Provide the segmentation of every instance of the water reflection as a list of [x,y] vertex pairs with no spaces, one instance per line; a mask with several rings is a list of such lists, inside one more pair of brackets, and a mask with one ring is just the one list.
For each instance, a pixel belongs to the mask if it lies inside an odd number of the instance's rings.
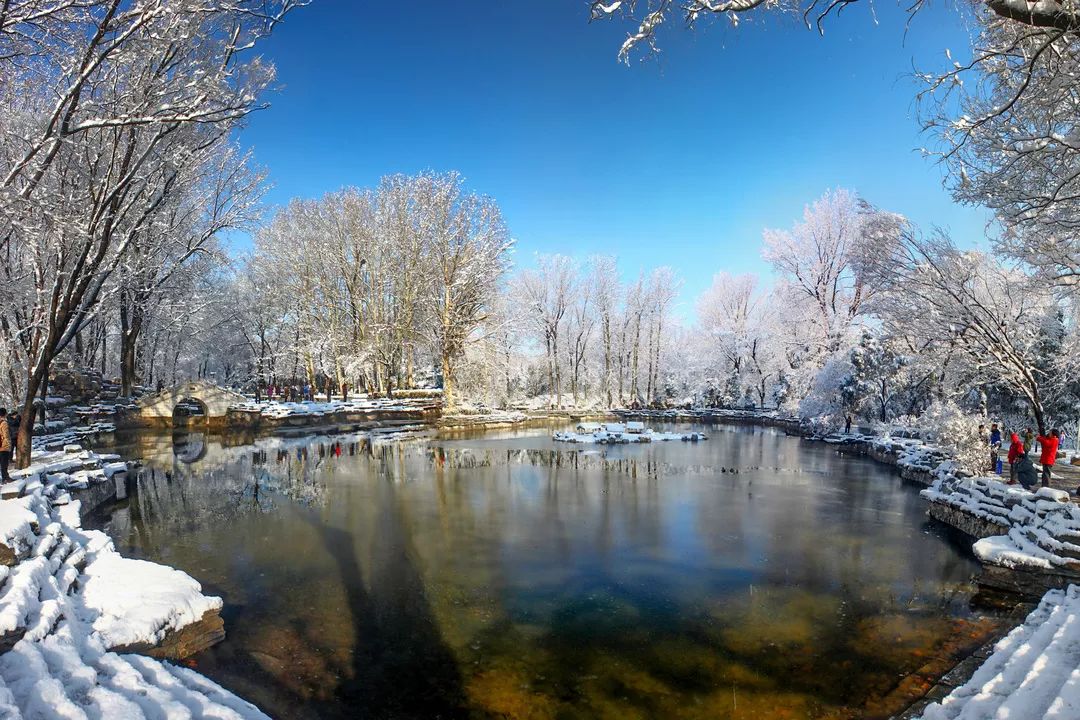
[[201,456],[175,449],[169,439],[138,435],[129,449],[146,459],[138,493],[105,520],[120,549],[181,567],[226,599],[227,641],[196,658],[200,669],[279,717],[739,717],[854,717],[887,715],[902,678],[935,660],[977,642],[995,626],[969,609],[975,563],[924,525],[922,500],[884,467],[770,431],[713,428],[708,443],[560,449],[541,430],[405,443],[363,433],[301,439],[267,439],[230,445],[200,436]]

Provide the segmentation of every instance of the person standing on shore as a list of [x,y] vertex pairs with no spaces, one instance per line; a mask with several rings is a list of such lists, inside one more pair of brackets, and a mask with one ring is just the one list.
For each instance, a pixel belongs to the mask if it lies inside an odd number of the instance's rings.
[[1002,437],[1001,432],[997,424],[992,423],[989,441],[990,447],[990,472],[996,471],[997,465],[999,458],[999,453],[1002,442]]
[[1041,479],[1043,487],[1048,487],[1052,469],[1056,461],[1056,457],[1060,439],[1060,432],[1056,429],[1052,429],[1049,436],[1039,435],[1036,439],[1041,446],[1041,451],[1040,462],[1042,466],[1042,472]]
[[1017,433],[1012,433],[1007,458],[1010,465],[1010,475],[1009,484],[1017,484],[1018,464],[1021,456],[1025,454],[1023,445]]
[[8,472],[8,467],[12,458],[13,438],[8,420],[6,408],[0,407],[0,479],[4,483],[8,483],[11,479]]
[[12,412],[8,414],[8,425],[12,448],[12,460],[17,456],[17,449],[16,447],[18,434],[21,424],[21,415],[17,412]]
[[845,425],[845,434],[850,434],[852,425],[852,419],[851,415],[847,415]]
[[1031,428],[1029,427],[1024,429],[1023,444],[1024,453],[1030,453],[1034,445],[1034,434]]

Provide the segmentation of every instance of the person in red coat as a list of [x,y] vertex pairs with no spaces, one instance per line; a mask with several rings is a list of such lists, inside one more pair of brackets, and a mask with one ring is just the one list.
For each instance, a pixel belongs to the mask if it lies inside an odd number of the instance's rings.
[[1010,477],[1009,484],[1016,484],[1017,478],[1018,461],[1020,456],[1024,454],[1024,449],[1022,441],[1017,433],[1012,433],[1007,458],[1010,465]]
[[1057,452],[1060,440],[1060,432],[1056,429],[1052,429],[1049,437],[1040,435],[1036,438],[1041,447],[1041,451],[1040,462],[1042,466],[1042,473],[1041,478],[1043,487],[1049,486],[1049,482],[1053,465],[1055,464]]

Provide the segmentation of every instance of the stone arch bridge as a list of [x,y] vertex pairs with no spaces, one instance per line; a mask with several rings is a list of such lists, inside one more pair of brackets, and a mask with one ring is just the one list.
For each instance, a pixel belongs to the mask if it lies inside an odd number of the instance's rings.
[[191,400],[200,404],[205,409],[205,423],[223,423],[229,407],[248,401],[244,396],[204,380],[198,380],[181,384],[158,393],[140,398],[137,402],[137,413],[139,418],[145,421],[155,423],[172,423],[177,404],[185,400]]

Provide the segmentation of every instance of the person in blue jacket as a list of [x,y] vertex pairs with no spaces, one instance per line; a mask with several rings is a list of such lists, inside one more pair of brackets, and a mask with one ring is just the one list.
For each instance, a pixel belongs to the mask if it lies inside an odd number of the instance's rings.
[[995,472],[999,456],[999,452],[1002,442],[1002,437],[1001,432],[997,424],[992,423],[989,440],[990,450],[990,471]]

